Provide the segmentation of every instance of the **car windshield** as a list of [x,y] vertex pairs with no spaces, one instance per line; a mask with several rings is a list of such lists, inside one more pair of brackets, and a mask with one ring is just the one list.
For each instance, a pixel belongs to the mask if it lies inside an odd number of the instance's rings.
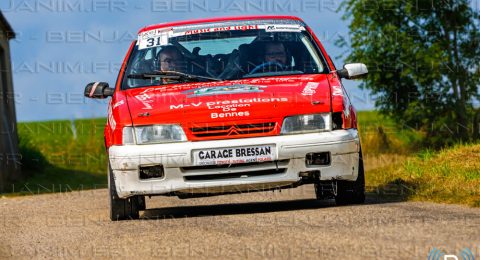
[[149,30],[141,33],[129,59],[123,81],[123,89],[157,85],[172,84],[181,82],[192,81],[231,80],[249,78],[301,74],[326,73],[322,57],[314,41],[302,22],[291,20],[263,20],[259,21],[236,21],[184,26]]

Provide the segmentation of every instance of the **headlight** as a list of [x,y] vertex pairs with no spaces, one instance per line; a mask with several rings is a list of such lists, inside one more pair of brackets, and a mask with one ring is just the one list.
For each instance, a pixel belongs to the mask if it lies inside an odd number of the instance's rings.
[[316,132],[325,131],[331,131],[331,113],[324,113],[322,114],[316,114],[302,115],[287,117],[284,119],[281,130],[281,134],[295,134]]
[[137,144],[159,143],[180,142],[187,140],[184,132],[182,128],[178,125],[152,125],[150,126],[146,126],[134,127],[136,140]]
[[185,134],[181,126],[177,125],[151,125],[149,126],[125,127],[124,126],[122,134],[122,143],[125,145],[138,144],[163,143],[178,142],[187,141]]

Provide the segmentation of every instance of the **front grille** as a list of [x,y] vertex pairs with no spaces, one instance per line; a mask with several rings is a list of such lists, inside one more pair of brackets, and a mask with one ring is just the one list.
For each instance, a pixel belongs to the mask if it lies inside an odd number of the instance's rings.
[[240,164],[222,165],[214,165],[198,166],[182,167],[181,170],[185,180],[190,181],[222,180],[228,179],[245,178],[260,176],[264,176],[282,174],[287,171],[290,160],[282,160],[267,162],[261,162]]
[[231,137],[231,138],[244,136],[249,135],[261,134],[270,133],[275,130],[276,122],[268,122],[266,123],[245,124],[233,125],[207,126],[203,127],[191,127],[190,130],[193,135],[198,138],[226,137]]

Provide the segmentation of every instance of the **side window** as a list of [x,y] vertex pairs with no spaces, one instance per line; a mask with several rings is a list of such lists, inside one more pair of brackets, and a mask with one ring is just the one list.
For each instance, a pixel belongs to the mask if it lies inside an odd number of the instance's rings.
[[[149,48],[151,49],[146,49],[139,51],[135,51],[134,56],[130,59],[135,62],[129,63],[128,68],[127,66],[125,75],[136,74],[148,73],[157,70],[157,65],[155,59],[158,52],[160,48]],[[144,80],[138,79],[129,79],[124,76],[124,82],[128,82],[128,87],[135,87],[145,85]]]

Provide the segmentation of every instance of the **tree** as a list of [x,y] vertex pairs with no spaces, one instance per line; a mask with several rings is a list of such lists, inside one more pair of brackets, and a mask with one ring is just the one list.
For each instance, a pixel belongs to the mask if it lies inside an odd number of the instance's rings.
[[475,135],[472,129],[479,129],[474,124],[475,110],[474,103],[480,100],[478,89],[480,81],[480,50],[479,13],[468,0],[444,0],[440,1],[424,0],[346,0],[339,9],[345,11],[344,19],[349,21],[350,39],[340,39],[336,44],[341,47],[351,46],[346,60],[366,63],[369,68],[370,74],[360,86],[371,90],[378,98],[375,105],[383,113],[393,117],[398,123],[417,128],[426,132],[430,144],[439,146],[459,141],[470,141]]

